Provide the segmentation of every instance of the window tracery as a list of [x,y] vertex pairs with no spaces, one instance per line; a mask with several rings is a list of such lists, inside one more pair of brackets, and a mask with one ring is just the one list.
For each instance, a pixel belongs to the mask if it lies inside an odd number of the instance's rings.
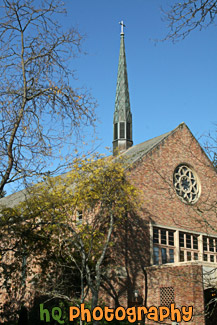
[[200,187],[199,180],[195,172],[188,166],[183,164],[176,167],[173,177],[173,182],[177,195],[181,198],[184,203],[193,204],[198,200],[200,193]]

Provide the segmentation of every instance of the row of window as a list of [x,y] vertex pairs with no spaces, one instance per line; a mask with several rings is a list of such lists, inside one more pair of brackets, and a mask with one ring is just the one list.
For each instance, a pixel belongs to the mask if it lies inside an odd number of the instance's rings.
[[[179,241],[178,245],[179,253],[179,261],[182,262],[187,261],[198,260],[199,253],[203,253],[203,261],[213,262],[217,263],[217,239],[203,236],[203,252],[199,251],[198,239],[199,235],[182,232],[179,232]],[[174,237],[175,231],[159,228],[153,227],[153,250],[154,264],[156,265],[174,262],[175,248]]]

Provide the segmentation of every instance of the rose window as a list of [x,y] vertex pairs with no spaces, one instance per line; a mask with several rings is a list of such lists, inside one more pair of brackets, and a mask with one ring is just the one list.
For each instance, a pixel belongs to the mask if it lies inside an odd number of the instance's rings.
[[174,174],[174,185],[176,192],[183,202],[192,204],[196,202],[198,200],[200,192],[199,180],[196,174],[191,168],[186,165],[180,165],[175,169]]

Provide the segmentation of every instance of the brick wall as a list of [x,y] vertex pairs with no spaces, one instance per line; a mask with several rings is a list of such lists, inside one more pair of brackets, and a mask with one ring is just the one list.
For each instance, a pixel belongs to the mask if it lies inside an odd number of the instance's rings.
[[[164,302],[161,298],[161,288],[173,288],[174,292],[174,301],[176,308],[181,309],[182,306],[193,306],[193,316],[192,320],[187,324],[192,325],[205,325],[204,316],[204,299],[203,290],[202,267],[199,265],[171,266],[164,265],[160,267],[154,266],[147,269],[148,279],[147,283],[148,285],[148,293],[147,306],[161,306]],[[163,322],[165,323],[171,324],[171,320],[166,321]],[[147,324],[152,324],[153,322],[147,320]],[[186,324],[186,322],[181,322],[181,324]]]
[[[160,306],[160,287],[174,287],[175,302],[177,307],[194,305],[194,318],[188,323],[194,325],[204,325],[204,303],[202,273],[202,266],[191,261],[188,265],[169,265],[148,267],[150,262],[149,222],[155,225],[205,233],[209,235],[217,236],[216,215],[216,203],[217,174],[206,155],[185,124],[181,124],[178,128],[156,147],[133,165],[129,175],[132,182],[141,190],[140,197],[142,207],[138,215],[128,221],[134,227],[134,233],[126,235],[123,240],[124,231],[120,228],[115,235],[116,243],[115,250],[117,254],[113,261],[113,266],[122,265],[128,275],[120,280],[114,274],[113,283],[116,289],[119,303],[125,306],[133,304],[133,296],[136,288],[142,299],[142,304]],[[176,167],[181,164],[187,164],[197,173],[201,187],[200,199],[193,205],[183,203],[176,193],[173,186],[173,174]]]
[[[216,218],[216,209],[213,205],[216,200],[217,175],[210,162],[197,142],[185,125],[181,125],[176,132],[175,132],[166,139],[156,148],[155,148],[132,168],[130,175],[131,179],[135,185],[141,189],[141,199],[143,206],[141,217],[161,225],[173,227],[179,227],[188,230],[206,232],[209,234],[217,235]],[[183,163],[188,164],[194,169],[198,176],[201,184],[201,194],[198,202],[193,205],[189,205],[182,202],[176,193],[173,187],[173,173],[176,167]]]

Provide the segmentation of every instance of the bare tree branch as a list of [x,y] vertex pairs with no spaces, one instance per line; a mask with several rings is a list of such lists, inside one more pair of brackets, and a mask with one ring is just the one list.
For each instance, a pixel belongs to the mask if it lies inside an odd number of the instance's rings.
[[169,32],[164,40],[168,40],[169,39],[173,41],[177,41],[184,38],[189,35],[189,33],[195,29],[199,29],[200,30],[214,23],[216,18],[217,10],[217,0],[182,0],[171,5],[169,9],[162,9],[164,15],[164,19],[168,24]]
[[64,32],[61,25],[55,20],[58,14],[64,14],[65,10],[61,2],[57,0],[36,1],[32,0],[4,0],[1,7],[0,32],[0,69],[1,73],[0,100],[0,137],[1,141],[0,156],[1,161],[0,174],[0,192],[2,192],[6,184],[21,180],[33,178],[55,168],[51,166],[52,160],[60,155],[59,151],[67,144],[71,144],[71,154],[74,148],[74,144],[80,136],[80,131],[83,126],[94,125],[95,117],[94,113],[95,103],[86,90],[72,88],[71,84],[74,77],[74,71],[70,69],[71,59],[79,54],[82,37],[75,28]]

